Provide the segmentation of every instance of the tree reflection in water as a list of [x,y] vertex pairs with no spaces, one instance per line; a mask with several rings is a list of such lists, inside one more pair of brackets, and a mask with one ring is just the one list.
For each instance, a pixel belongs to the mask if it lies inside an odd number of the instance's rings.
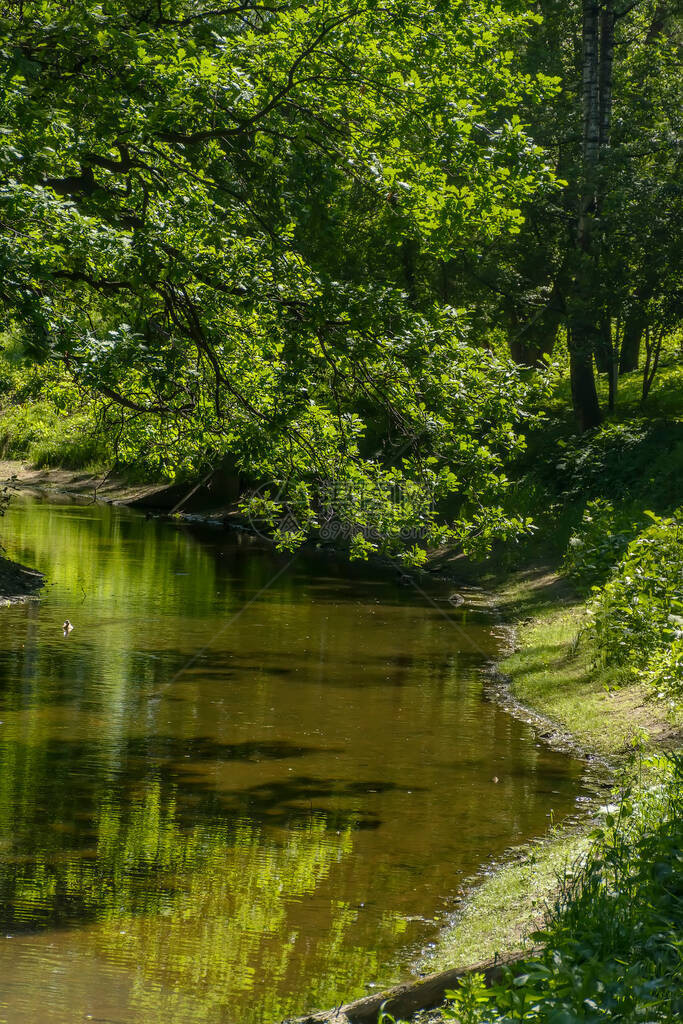
[[[411,946],[434,936],[447,895],[491,857],[544,828],[552,806],[556,821],[571,810],[580,791],[581,765],[539,746],[530,730],[484,699],[479,668],[497,650],[487,615],[443,603],[435,607],[389,577],[305,555],[268,587],[282,565],[277,555],[242,535],[190,531],[105,506],[73,507],[18,501],[10,509],[2,528],[9,555],[48,572],[51,585],[41,604],[2,610],[0,623],[0,922],[8,940],[0,941],[0,1019],[16,1024],[69,1024],[86,1016],[142,1024],[258,1024],[364,992],[367,981],[387,981],[405,964]],[[77,627],[65,640],[61,628],[66,617]]]

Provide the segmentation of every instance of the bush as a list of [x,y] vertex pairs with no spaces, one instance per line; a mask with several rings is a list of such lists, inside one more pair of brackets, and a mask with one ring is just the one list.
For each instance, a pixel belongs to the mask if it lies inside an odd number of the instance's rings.
[[638,530],[631,515],[623,510],[616,510],[612,502],[602,499],[596,499],[588,502],[579,525],[570,536],[568,547],[562,563],[563,570],[577,582],[587,587],[604,581],[626,549]]
[[50,402],[43,401],[21,406],[14,406],[0,414],[0,453],[4,458],[24,459],[39,467],[58,466],[69,468],[80,468],[93,465],[101,465],[107,458],[106,444],[95,434],[95,425],[92,413],[86,412],[61,415]]
[[607,423],[600,428],[587,434],[564,439],[550,435],[546,443],[536,453],[529,473],[539,482],[546,501],[548,492],[561,498],[564,503],[583,502],[608,495],[615,502],[645,501],[658,512],[668,511],[683,503],[683,423],[664,420],[652,423],[644,420],[635,420],[625,423]]
[[662,699],[668,699],[675,705],[683,701],[683,629],[678,622],[673,643],[667,648],[659,652],[655,655],[647,669],[643,674],[646,681],[653,689],[656,695]]
[[654,522],[628,546],[625,554],[604,587],[598,592],[588,608],[593,620],[593,631],[599,651],[607,664],[629,664],[634,668],[645,668],[656,655],[666,651],[677,638],[676,618],[683,610],[683,510],[679,510],[672,518],[661,518],[646,512]]

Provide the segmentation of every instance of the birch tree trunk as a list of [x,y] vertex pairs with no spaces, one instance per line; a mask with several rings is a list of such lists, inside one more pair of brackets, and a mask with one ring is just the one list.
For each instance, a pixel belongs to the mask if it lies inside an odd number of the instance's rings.
[[[614,0],[603,0],[600,22],[599,91],[599,162],[604,165],[610,146],[610,138],[612,115],[612,91],[614,52],[614,31],[615,21]],[[605,338],[607,359],[607,370],[609,382],[609,401],[608,405],[610,412],[614,411],[617,396],[618,384],[619,356],[618,339],[613,336],[611,318],[608,312],[604,319],[607,326],[603,333]],[[599,213],[602,199],[602,190],[599,186],[596,205]]]
[[612,88],[613,74],[615,13],[613,0],[603,0],[603,7],[600,18],[599,94],[599,158],[603,159],[610,145],[610,138],[612,114]]

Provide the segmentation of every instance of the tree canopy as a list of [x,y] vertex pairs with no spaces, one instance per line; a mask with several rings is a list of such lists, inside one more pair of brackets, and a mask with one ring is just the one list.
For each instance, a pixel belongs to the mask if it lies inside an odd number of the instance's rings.
[[374,548],[404,550],[406,531],[435,536],[437,500],[452,492],[464,511],[455,532],[462,543],[516,530],[522,522],[504,515],[498,499],[505,482],[501,459],[523,443],[517,428],[530,414],[528,398],[538,388],[504,359],[468,343],[468,317],[429,294],[418,295],[410,264],[417,249],[441,260],[520,231],[522,202],[553,185],[553,175],[515,113],[520,102],[538,102],[554,82],[517,68],[513,47],[537,20],[522,3],[329,3],[217,6],[185,0],[142,8],[137,3],[26,3],[2,19],[3,59],[7,69],[2,102],[2,263],[4,315],[20,322],[34,351],[64,361],[76,379],[127,410],[139,434],[170,448],[179,462],[199,469],[228,454],[255,481],[276,485],[260,509],[276,518],[284,503],[296,510],[296,539],[329,516],[347,523],[355,553]]
[[[680,154],[676,147],[675,11],[649,0],[618,10],[606,3],[598,41],[594,5],[475,0],[381,4],[375,0],[212,5],[206,0],[163,0],[148,4],[44,1],[5,6],[0,22],[4,82],[0,104],[0,288],[4,326],[21,332],[27,352],[63,364],[77,384],[105,402],[120,445],[156,453],[159,463],[193,475],[229,462],[258,490],[252,505],[287,546],[334,521],[357,556],[374,549],[420,560],[420,543],[450,539],[473,551],[526,528],[525,518],[505,511],[506,463],[524,446],[524,429],[539,418],[548,375],[526,369],[552,351],[559,325],[566,325],[576,411],[584,427],[599,419],[592,367],[615,367],[621,338],[623,364],[651,314],[664,326],[677,322],[676,279],[680,265],[670,221],[678,216]],[[578,86],[603,96],[596,166]],[[643,86],[659,90],[657,103],[645,102]]]

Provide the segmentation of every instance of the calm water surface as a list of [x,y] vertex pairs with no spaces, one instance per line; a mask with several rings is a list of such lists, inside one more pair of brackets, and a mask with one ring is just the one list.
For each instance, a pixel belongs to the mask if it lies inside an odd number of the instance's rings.
[[[69,1024],[89,1020],[122,1024],[255,1024],[366,992],[368,984],[391,980],[406,967],[415,949],[433,939],[458,887],[488,860],[546,827],[551,809],[557,819],[570,812],[581,789],[581,765],[539,746],[530,730],[484,699],[479,669],[498,643],[484,614],[429,601],[412,589],[326,557],[300,556],[291,564],[254,539],[218,530],[190,529],[104,506],[60,505],[18,497],[0,526],[8,554],[47,573],[50,584],[41,603],[0,610],[0,1021],[4,1024]],[[67,639],[60,628],[66,616],[76,625]]]

